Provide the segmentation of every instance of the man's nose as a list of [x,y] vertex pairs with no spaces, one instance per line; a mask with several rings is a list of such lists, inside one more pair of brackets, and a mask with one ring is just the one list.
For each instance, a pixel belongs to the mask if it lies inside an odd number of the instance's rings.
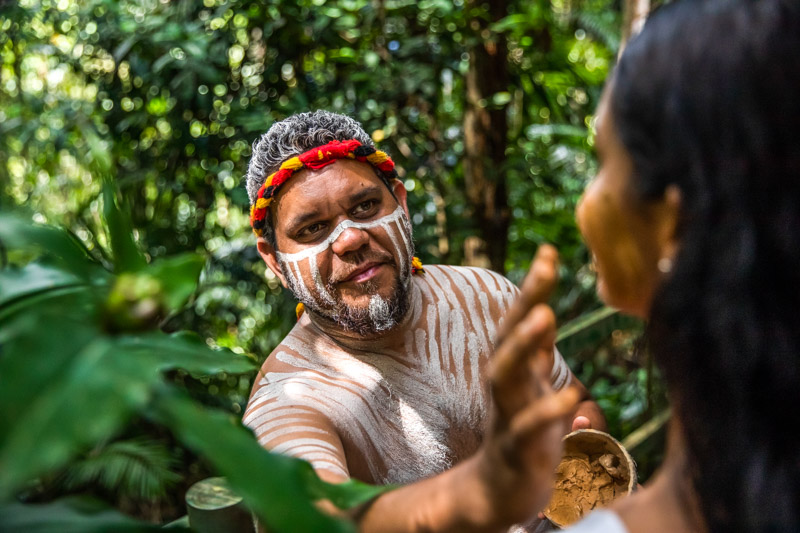
[[349,227],[344,230],[332,244],[332,249],[334,253],[341,256],[349,252],[354,252],[367,244],[369,240],[369,235],[365,230],[353,227]]

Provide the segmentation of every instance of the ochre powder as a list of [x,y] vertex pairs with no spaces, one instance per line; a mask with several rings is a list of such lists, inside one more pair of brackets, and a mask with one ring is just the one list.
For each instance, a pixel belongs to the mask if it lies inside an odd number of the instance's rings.
[[568,449],[557,469],[554,494],[544,514],[557,525],[564,526],[572,524],[593,509],[607,506],[616,498],[628,493],[631,475],[626,458],[608,450],[599,450],[593,445],[582,450],[589,453]]

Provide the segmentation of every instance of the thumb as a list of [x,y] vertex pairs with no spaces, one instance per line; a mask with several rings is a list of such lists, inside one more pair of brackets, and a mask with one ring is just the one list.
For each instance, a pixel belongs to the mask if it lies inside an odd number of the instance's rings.
[[591,429],[591,422],[588,417],[582,416],[577,416],[573,421],[571,430],[574,431],[582,429]]

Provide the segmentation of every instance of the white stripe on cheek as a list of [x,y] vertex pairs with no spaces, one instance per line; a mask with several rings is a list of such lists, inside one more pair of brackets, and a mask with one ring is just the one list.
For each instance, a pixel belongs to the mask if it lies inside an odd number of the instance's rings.
[[311,294],[302,276],[302,273],[298,261],[287,262],[290,266],[290,267],[295,285],[301,293],[301,298],[316,305],[317,305],[317,300]]
[[312,278],[314,281],[317,291],[325,302],[330,305],[334,305],[335,302],[330,294],[328,293],[323,284],[317,264],[317,256],[313,256],[309,258],[309,266]]
[[406,256],[411,257],[413,251],[410,239],[411,239],[412,230],[410,222],[405,216],[402,216],[397,222],[400,232],[402,238],[406,249]]
[[400,258],[401,263],[400,268],[400,274],[403,275],[406,271],[406,263],[408,259],[405,254],[402,253],[399,243],[390,225],[387,223],[381,226],[389,237],[391,241],[394,246],[396,255]]

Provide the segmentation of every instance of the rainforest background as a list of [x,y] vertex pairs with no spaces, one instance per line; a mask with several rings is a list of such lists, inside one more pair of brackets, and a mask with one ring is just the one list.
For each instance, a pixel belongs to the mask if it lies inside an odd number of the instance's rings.
[[294,324],[294,303],[257,256],[243,181],[251,145],[272,123],[294,113],[322,108],[352,115],[394,159],[408,192],[417,249],[423,263],[469,264],[493,268],[519,283],[539,243],[554,243],[562,253],[561,282],[553,303],[561,324],[558,346],[606,412],[611,433],[629,445],[644,482],[660,459],[668,410],[663,387],[639,341],[642,325],[601,306],[594,292],[594,274],[574,222],[574,205],[596,168],[591,121],[605,80],[642,11],[655,7],[642,0],[270,0],[28,0],[0,3],[0,503],[0,524],[44,530],[67,522],[86,532],[107,520],[120,530],[162,525],[185,515],[183,496],[191,482],[223,473],[262,519],[276,531],[348,530],[315,514],[309,502],[321,494],[349,507],[378,490],[356,484],[336,490],[315,481],[304,465],[263,454],[239,423],[257,367]]

